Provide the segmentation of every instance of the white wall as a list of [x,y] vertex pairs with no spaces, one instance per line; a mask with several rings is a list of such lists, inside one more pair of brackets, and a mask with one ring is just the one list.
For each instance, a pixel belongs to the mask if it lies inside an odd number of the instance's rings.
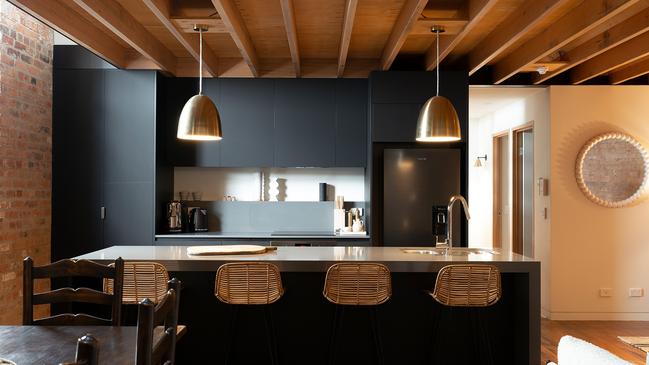
[[[601,320],[610,319],[649,320],[649,297],[632,298],[628,296],[628,289],[635,287],[649,289],[649,201],[643,201],[636,205],[622,208],[605,208],[592,203],[582,194],[576,182],[574,168],[578,152],[587,141],[598,134],[614,131],[630,134],[640,141],[645,147],[649,149],[649,86],[553,86],[550,90],[550,99],[552,124],[551,139],[552,151],[551,163],[552,173],[551,184],[553,216],[551,237],[552,245],[552,262],[551,319],[590,319]],[[599,291],[601,287],[612,288],[612,297],[599,297]]]
[[[472,218],[469,223],[469,241],[471,247],[492,247],[493,203],[493,135],[505,131],[511,135],[512,129],[530,122],[534,122],[534,168],[535,182],[539,178],[550,178],[550,139],[549,94],[548,88],[521,92],[524,97],[476,119],[469,119],[469,200]],[[547,316],[550,300],[550,245],[549,241],[550,223],[550,197],[540,196],[537,189],[534,201],[535,212],[534,243],[534,257],[541,260],[542,282],[541,294],[543,311]],[[489,160],[481,167],[473,167],[476,156],[488,154]],[[548,208],[548,220],[544,215],[544,208]],[[506,93],[511,99],[511,89]],[[493,92],[498,93],[499,89],[494,87]],[[503,250],[511,250],[511,247],[503,247]],[[509,159],[511,164],[511,149]]]
[[260,179],[262,171],[266,173],[273,182],[278,178],[286,179],[286,201],[319,201],[319,183],[326,183],[334,187],[328,192],[329,200],[333,200],[333,195],[342,195],[346,201],[364,202],[364,181],[365,173],[363,168],[270,168],[266,169],[252,168],[215,168],[175,167],[174,172],[174,192],[177,199],[179,191],[199,191],[203,193],[202,200],[213,201],[222,200],[225,195],[235,196],[240,201],[262,201],[262,183]]

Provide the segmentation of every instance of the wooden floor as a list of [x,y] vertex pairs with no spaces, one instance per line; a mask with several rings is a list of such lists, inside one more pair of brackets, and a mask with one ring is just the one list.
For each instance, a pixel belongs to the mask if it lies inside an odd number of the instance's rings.
[[565,335],[570,335],[585,340],[603,348],[624,359],[635,364],[645,364],[645,358],[646,354],[618,340],[616,336],[649,336],[649,322],[635,321],[553,321],[542,319],[541,364],[544,365],[547,360],[557,361],[556,356],[557,345],[561,337]]

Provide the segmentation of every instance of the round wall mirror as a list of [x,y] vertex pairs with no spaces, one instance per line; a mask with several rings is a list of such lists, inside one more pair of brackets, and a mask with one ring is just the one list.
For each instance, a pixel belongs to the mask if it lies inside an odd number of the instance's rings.
[[585,144],[578,156],[576,167],[577,182],[585,195],[592,201],[605,207],[620,207],[628,205],[640,198],[644,190],[648,177],[649,161],[646,151],[642,145],[632,137],[621,133],[607,133],[594,138]]

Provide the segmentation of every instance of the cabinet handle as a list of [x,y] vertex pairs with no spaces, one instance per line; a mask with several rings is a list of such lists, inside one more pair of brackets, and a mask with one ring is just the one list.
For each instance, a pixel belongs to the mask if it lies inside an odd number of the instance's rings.
[[104,220],[106,217],[106,209],[105,207],[101,207],[100,210],[100,216],[101,220]]

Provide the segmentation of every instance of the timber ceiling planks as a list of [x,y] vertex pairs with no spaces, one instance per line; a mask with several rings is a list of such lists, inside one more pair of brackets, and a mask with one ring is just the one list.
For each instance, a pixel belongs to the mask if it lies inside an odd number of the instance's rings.
[[[233,77],[366,77],[373,70],[390,69],[399,55],[421,62],[400,63],[414,69],[434,69],[434,35],[429,31],[432,25],[442,25],[446,30],[440,41],[442,63],[475,74],[482,83],[508,83],[513,76],[528,74],[530,83],[579,83],[604,80],[616,84],[636,79],[649,81],[649,0],[263,0],[96,0],[9,0],[103,58],[121,68],[156,69],[178,76],[195,76],[199,37],[192,29],[194,24],[209,24],[210,30],[204,34],[205,66],[208,76]],[[537,73],[538,67],[546,67],[549,71],[543,75]]]

